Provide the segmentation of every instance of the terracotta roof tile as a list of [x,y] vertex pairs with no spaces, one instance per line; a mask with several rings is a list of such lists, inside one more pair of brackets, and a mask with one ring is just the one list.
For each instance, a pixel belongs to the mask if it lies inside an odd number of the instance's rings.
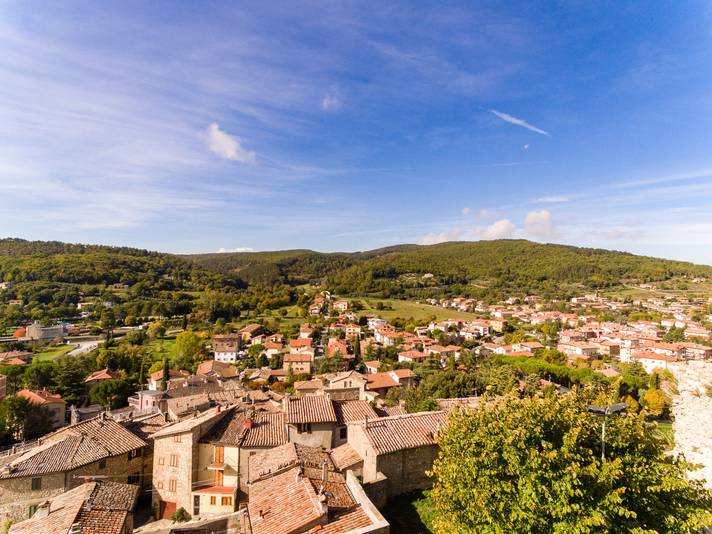
[[363,461],[361,457],[350,444],[346,443],[335,448],[330,451],[332,461],[337,469],[343,470],[353,466]]
[[436,436],[439,431],[447,422],[447,415],[443,412],[437,411],[435,412],[425,412],[381,418],[368,422],[364,429],[369,442],[378,455],[426,445],[434,445]]
[[363,400],[333,400],[333,405],[338,425],[345,425],[348,423],[361,420],[377,418],[378,415],[367,401]]
[[32,518],[13,525],[9,531],[13,534],[66,534],[74,524],[80,524],[82,534],[119,534],[125,531],[124,527],[129,514],[134,510],[139,490],[139,486],[102,481],[86,483],[49,500],[45,506],[40,508]]
[[317,396],[295,397],[287,397],[286,404],[287,422],[295,424],[304,423],[336,423],[337,419],[331,400],[325,396],[319,395]]
[[43,438],[43,443],[4,460],[5,467],[0,473],[0,478],[15,478],[67,471],[83,466],[108,457],[115,456],[146,446],[146,442],[113,420],[100,416],[59,430]]

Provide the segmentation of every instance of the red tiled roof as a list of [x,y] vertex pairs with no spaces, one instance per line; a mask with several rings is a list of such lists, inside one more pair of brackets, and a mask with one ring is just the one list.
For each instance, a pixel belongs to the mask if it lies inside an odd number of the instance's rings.
[[134,508],[139,490],[138,486],[113,482],[88,482],[50,499],[48,503],[47,513],[38,513],[30,519],[14,524],[10,529],[11,534],[66,534],[74,524],[80,525],[82,534],[119,534],[125,531],[126,520]]
[[85,383],[96,381],[100,381],[111,380],[115,379],[119,377],[118,373],[109,369],[110,368],[106,368],[92,373],[85,379]]
[[333,400],[333,405],[338,425],[345,425],[348,423],[361,420],[377,418],[378,415],[367,401],[363,400]]
[[350,444],[344,442],[344,444],[331,450],[330,452],[332,461],[337,469],[342,470],[357,464],[363,460],[360,456]]
[[369,390],[374,390],[400,386],[387,372],[380,372],[366,375],[367,383],[368,381],[367,388]]
[[[169,371],[169,378],[185,378],[189,376],[189,374],[187,371],[171,369]],[[163,376],[163,369],[156,371],[150,375],[150,378],[155,381],[162,380]]]
[[328,524],[318,526],[306,532],[306,534],[337,534],[355,532],[360,532],[362,529],[371,525],[372,521],[360,505],[358,507],[336,514],[330,515],[330,520]]
[[254,534],[278,534],[302,532],[326,520],[325,514],[315,490],[308,478],[297,474],[297,467],[266,479],[254,482],[250,489],[250,496],[248,507],[251,527]]
[[286,404],[287,422],[291,424],[310,423],[336,423],[337,419],[332,402],[328,397],[321,395],[316,396],[296,397],[287,397]]
[[311,347],[312,345],[312,339],[310,338],[299,338],[297,339],[293,339],[289,340],[289,346],[292,347],[296,348],[305,347]]
[[66,404],[60,395],[50,393],[45,390],[30,390],[24,389],[17,392],[16,396],[25,398],[32,403],[40,405],[51,404]]
[[306,390],[314,390],[323,388],[323,382],[319,379],[313,379],[309,380],[299,381],[294,382],[294,387],[295,391]]
[[61,429],[43,438],[47,440],[42,444],[4,459],[5,469],[0,472],[0,478],[16,478],[68,471],[109,457],[121,455],[145,446],[147,443],[115,421],[100,416]]
[[401,450],[436,444],[435,438],[440,429],[447,424],[447,415],[441,411],[435,412],[425,412],[381,418],[368,421],[364,428],[367,439],[377,454],[385,454]]

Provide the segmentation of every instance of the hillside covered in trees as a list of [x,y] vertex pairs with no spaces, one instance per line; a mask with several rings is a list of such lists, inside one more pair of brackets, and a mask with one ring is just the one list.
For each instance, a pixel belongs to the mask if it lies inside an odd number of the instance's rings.
[[321,253],[305,250],[191,255],[190,259],[198,265],[226,274],[234,274],[247,281],[294,284],[321,283],[339,294],[354,295],[372,294],[384,297],[422,297],[456,294],[497,298],[506,294],[538,292],[555,294],[569,289],[601,289],[615,287],[625,283],[657,282],[682,277],[709,277],[712,273],[712,267],[635,255],[621,252],[550,244],[541,244],[523,240],[495,240],[474,242],[451,242],[427,246],[403,245],[357,253]]

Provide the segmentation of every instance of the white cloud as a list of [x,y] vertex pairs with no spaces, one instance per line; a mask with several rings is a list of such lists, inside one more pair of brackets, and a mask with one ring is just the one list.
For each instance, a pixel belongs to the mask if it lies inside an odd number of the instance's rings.
[[548,132],[529,123],[526,120],[515,117],[506,113],[502,112],[493,109],[489,109],[490,112],[504,121],[527,129],[534,132],[547,136],[551,135]]
[[210,150],[222,158],[240,162],[246,164],[256,164],[256,153],[242,147],[240,140],[224,131],[220,129],[219,125],[213,121],[207,129],[206,134],[206,139]]
[[475,235],[483,239],[501,239],[509,237],[515,232],[516,227],[509,219],[501,219],[494,222],[490,225],[482,228],[475,229]]
[[524,223],[525,229],[527,234],[533,237],[552,237],[556,232],[555,227],[552,219],[551,214],[548,210],[536,210],[527,213]]
[[220,253],[227,253],[248,252],[253,252],[254,250],[253,248],[249,247],[238,247],[234,248],[219,248],[217,252]]
[[524,144],[523,147],[524,150],[528,150],[528,149],[530,145],[528,144]]
[[333,89],[327,93],[322,100],[321,106],[324,111],[335,111],[341,108],[343,104],[342,100],[337,91]]
[[457,240],[461,238],[463,234],[463,230],[458,227],[454,227],[446,231],[438,233],[434,232],[429,233],[424,236],[420,239],[420,244],[425,245],[431,245],[444,242]]
[[544,196],[546,197],[541,197],[537,199],[537,202],[546,203],[564,203],[569,201],[570,200],[568,196]]
[[466,216],[471,214],[472,213],[472,209],[468,207],[466,207],[462,209],[462,215]]

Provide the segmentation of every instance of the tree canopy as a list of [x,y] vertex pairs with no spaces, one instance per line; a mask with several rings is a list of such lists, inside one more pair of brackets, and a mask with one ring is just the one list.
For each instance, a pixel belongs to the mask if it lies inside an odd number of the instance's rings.
[[664,453],[665,445],[655,430],[655,424],[646,422],[643,415],[627,414],[607,419],[606,460],[601,460],[601,420],[586,411],[587,405],[595,400],[589,390],[568,395],[537,396],[521,399],[510,397],[452,416],[449,425],[438,438],[442,450],[431,471],[435,481],[431,495],[436,511],[434,522],[437,533],[509,533],[662,532],[697,533],[703,520],[710,521],[712,496],[700,483],[687,479],[686,470],[691,467],[681,458],[667,457]]

